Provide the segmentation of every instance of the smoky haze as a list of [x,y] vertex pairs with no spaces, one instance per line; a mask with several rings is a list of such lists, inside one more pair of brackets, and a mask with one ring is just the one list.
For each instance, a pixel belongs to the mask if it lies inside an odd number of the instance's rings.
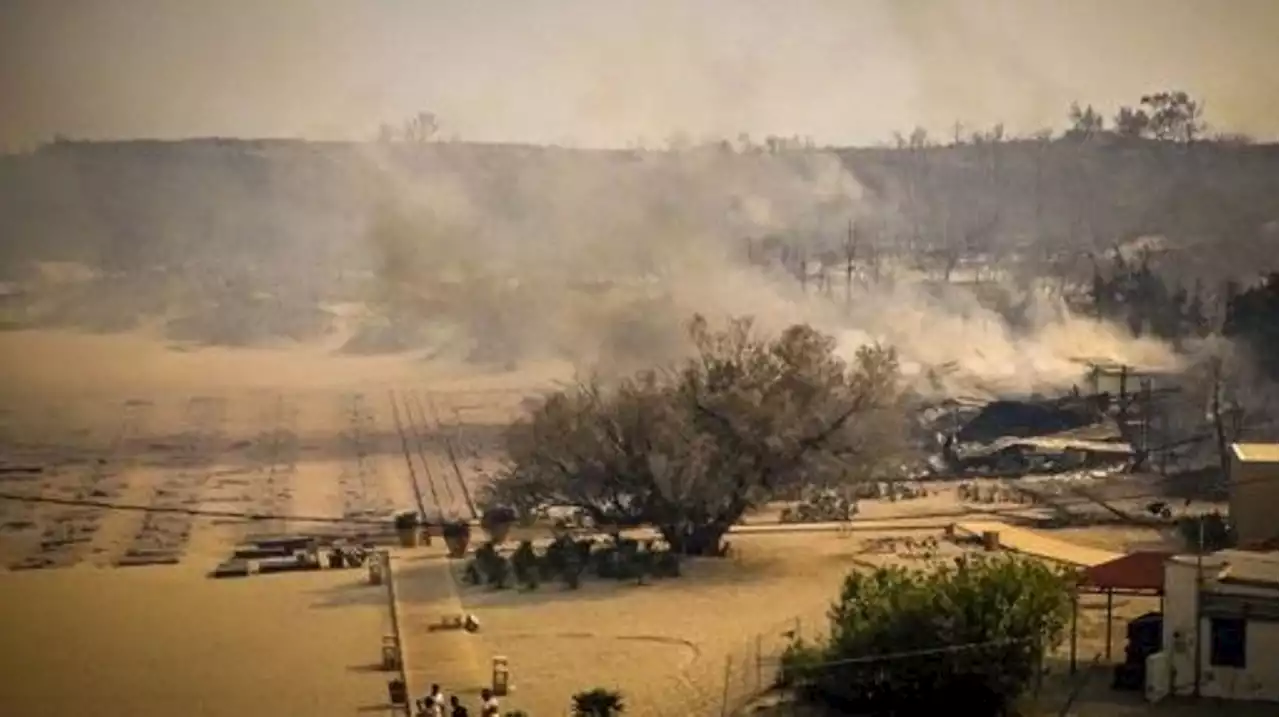
[[955,121],[975,130],[1003,122],[1009,131],[1024,134],[1059,125],[1071,101],[1092,102],[1108,115],[1145,93],[1177,87],[1205,100],[1214,129],[1274,139],[1277,125],[1276,3],[1258,0],[1209,3],[1192,0],[800,0],[783,4],[772,0],[543,0],[515,3],[498,0],[456,0],[319,3],[306,0],[179,2],[148,0],[10,0],[0,4],[0,148],[24,149],[59,134],[90,139],[206,136],[366,140],[380,124],[426,109],[442,117],[442,133],[466,139],[622,147],[640,137],[655,143],[680,130],[696,137],[801,133],[832,145],[871,144],[920,124],[936,136],[948,135]]
[[[839,247],[850,221],[892,237],[906,220],[894,205],[866,189],[835,155],[818,152],[738,153],[715,147],[682,151],[597,154],[528,151],[519,171],[494,175],[478,154],[441,146],[430,150],[430,173],[410,174],[392,157],[396,149],[372,148],[368,157],[381,168],[381,193],[366,234],[384,307],[399,331],[419,334],[437,356],[508,364],[547,359],[566,361],[578,368],[612,374],[676,357],[683,349],[683,325],[695,311],[712,317],[753,316],[764,332],[804,321],[836,337],[845,356],[871,340],[893,344],[923,391],[984,394],[1068,388],[1083,375],[1079,359],[1101,358],[1166,370],[1178,366],[1172,352],[1161,343],[1130,338],[1112,326],[1077,317],[1032,286],[1021,295],[1017,326],[964,288],[924,281],[902,265],[899,279],[870,286],[855,282],[846,309],[843,270],[830,266],[831,289],[826,292],[818,261],[809,261],[808,288],[782,269],[748,261],[749,241],[785,235],[816,257]],[[908,252],[890,244],[882,247],[889,272]]]
[[[1107,115],[1149,92],[1181,88],[1204,101],[1213,130],[1274,137],[1276,124],[1275,4],[1259,1],[1211,4],[1182,0],[1102,2],[819,0],[783,5],[765,0],[364,3],[160,3],[143,0],[78,0],[62,3],[16,2],[0,6],[0,86],[10,111],[0,114],[0,146],[25,150],[60,134],[74,138],[297,137],[367,141],[379,125],[429,110],[441,119],[437,143],[258,146],[200,142],[177,146],[54,147],[50,157],[14,156],[0,171],[0,230],[15,240],[0,253],[18,261],[41,251],[96,256],[107,271],[170,271],[165,298],[144,281],[100,280],[80,304],[107,311],[109,290],[123,305],[110,317],[168,316],[177,300],[196,307],[186,335],[241,345],[249,320],[292,311],[303,331],[268,326],[262,336],[313,336],[330,329],[322,304],[344,266],[374,266],[372,293],[335,291],[376,308],[348,343],[347,350],[426,349],[432,357],[502,365],[550,358],[613,373],[680,354],[682,325],[692,313],[755,316],[764,331],[805,320],[837,337],[845,353],[870,340],[893,343],[926,385],[948,393],[1063,388],[1079,378],[1078,358],[1102,358],[1154,367],[1175,366],[1170,348],[1071,314],[1035,273],[1003,269],[985,280],[984,296],[949,281],[922,282],[909,268],[922,232],[938,245],[991,225],[984,249],[1010,257],[1030,243],[1060,248],[1088,233],[1087,253],[1144,233],[1167,234],[1197,217],[1163,218],[1179,207],[1234,204],[1236,227],[1195,225],[1205,243],[1228,235],[1274,257],[1274,235],[1257,235],[1275,208],[1229,186],[1220,200],[1186,178],[1203,173],[1190,157],[1152,171],[1150,158],[1118,152],[1105,163],[1079,159],[1069,146],[1025,142],[1008,153],[1022,178],[1036,177],[1034,201],[1010,175],[974,189],[982,170],[935,181],[930,176],[997,160],[900,154],[891,181],[861,178],[859,163],[826,151],[576,151],[468,144],[470,140],[615,147],[797,133],[822,144],[876,144],[920,125],[936,140],[1004,127],[1006,138],[1058,126],[1072,100],[1095,104]],[[780,268],[748,262],[748,243],[779,237],[811,258],[836,253],[851,221],[877,242],[891,281],[855,285],[846,303],[838,268],[826,267],[835,290],[820,297],[821,276],[800,282]],[[969,214],[950,226],[949,213],[911,197],[931,181]],[[1130,189],[1156,175],[1178,179],[1138,198],[1096,186],[1121,173]],[[1257,269],[1254,253],[1215,251],[1212,260],[1241,256],[1248,272]],[[1057,167],[1040,186],[1042,156],[1056,153]],[[1008,220],[1035,203],[1036,217]]]

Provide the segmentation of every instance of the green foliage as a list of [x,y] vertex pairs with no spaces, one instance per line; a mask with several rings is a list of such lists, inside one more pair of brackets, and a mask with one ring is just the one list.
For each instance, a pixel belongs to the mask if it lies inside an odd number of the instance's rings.
[[1068,111],[1068,121],[1070,126],[1064,136],[1069,139],[1080,140],[1092,139],[1103,132],[1105,121],[1101,114],[1096,111],[1092,105],[1087,105],[1082,108],[1077,102],[1072,102]]
[[1236,546],[1235,532],[1227,516],[1215,510],[1205,514],[1179,517],[1176,522],[1179,533],[1187,549],[1195,551],[1212,552],[1231,548]]
[[1228,297],[1226,316],[1223,329],[1224,335],[1239,339],[1249,346],[1260,371],[1276,381],[1280,365],[1277,352],[1278,342],[1277,320],[1278,312],[1277,292],[1279,275],[1273,271],[1260,284],[1242,292],[1234,293]]
[[1202,289],[1197,283],[1189,290],[1181,287],[1171,290],[1154,270],[1145,256],[1135,262],[1128,261],[1117,253],[1109,270],[1103,270],[1095,264],[1091,293],[1094,313],[1097,317],[1125,325],[1135,337],[1146,335],[1169,339],[1206,335],[1210,328],[1202,295]]
[[575,590],[580,588],[581,576],[586,566],[586,562],[583,557],[580,551],[571,549],[565,552],[560,575],[562,579],[568,588]]
[[560,579],[571,589],[579,588],[582,574],[589,569],[598,577],[621,580],[632,580],[642,585],[647,577],[663,578],[680,576],[679,557],[652,539],[642,544],[635,540],[616,537],[611,544],[598,546],[590,539],[574,540],[567,536],[560,536],[549,544],[544,555],[540,556],[531,541],[522,541],[509,559],[503,555],[493,541],[486,542],[477,548],[474,559],[468,563],[464,573],[465,583],[473,585],[488,585],[499,590],[507,587],[513,577],[516,584],[527,589],[536,589],[545,580]]
[[512,556],[511,560],[517,583],[529,589],[536,589],[540,584],[542,577],[540,570],[540,559],[535,550],[531,541],[527,540],[521,542]]
[[597,524],[621,526],[655,524],[675,551],[687,554],[721,555],[721,538],[746,510],[785,486],[837,478],[858,464],[867,469],[895,459],[902,431],[897,357],[890,348],[864,347],[849,365],[835,355],[835,341],[807,326],[794,326],[770,341],[757,336],[749,320],[737,320],[716,331],[699,316],[688,327],[695,357],[668,370],[644,372],[608,388],[592,381],[552,395],[507,432],[507,450],[513,469],[494,483],[494,498],[582,506]]
[[680,554],[669,550],[665,550],[655,554],[652,573],[654,577],[663,578],[671,578],[680,577],[681,573],[681,569]]
[[608,690],[603,688],[595,688],[590,690],[577,693],[572,698],[572,716],[577,717],[615,717],[625,712],[625,704],[620,692]]
[[474,561],[468,565],[476,568],[475,573],[468,572],[467,579],[474,584],[479,584],[483,581],[487,581],[490,586],[496,589],[505,589],[512,574],[512,566],[510,561],[497,550],[496,544],[490,541],[483,544],[476,550]]
[[1140,99],[1141,113],[1146,119],[1143,127],[1144,133],[1154,139],[1164,141],[1193,142],[1203,133],[1205,126],[1201,119],[1203,112],[1203,106],[1184,91],[1168,91],[1145,95]]
[[510,563],[506,557],[498,554],[492,563],[488,571],[490,586],[496,589],[505,589],[508,585],[508,581],[511,575],[511,567]]
[[961,703],[974,714],[996,714],[1020,695],[1034,675],[1042,653],[1060,640],[1070,615],[1070,593],[1066,575],[1032,559],[1004,556],[996,558],[963,558],[950,565],[927,571],[885,567],[871,573],[853,572],[846,579],[839,599],[830,611],[831,635],[826,645],[795,644],[784,657],[781,681],[799,688],[804,695],[854,713],[930,714]]

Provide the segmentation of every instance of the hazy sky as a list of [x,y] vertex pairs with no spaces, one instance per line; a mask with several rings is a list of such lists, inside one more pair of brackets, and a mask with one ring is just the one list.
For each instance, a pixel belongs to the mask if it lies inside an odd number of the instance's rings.
[[1277,0],[351,0],[0,0],[0,148],[28,146],[58,133],[78,137],[287,136],[321,138],[369,138],[379,124],[425,109],[439,114],[442,134],[470,139],[622,145],[640,137],[656,142],[680,130],[694,137],[807,133],[821,143],[872,143],[918,124],[946,136],[955,121],[983,127],[1002,121],[1015,133],[1059,125],[1071,100],[1093,102],[1108,113],[1146,92],[1180,87],[1203,99],[1213,127],[1273,139],[1277,133]]

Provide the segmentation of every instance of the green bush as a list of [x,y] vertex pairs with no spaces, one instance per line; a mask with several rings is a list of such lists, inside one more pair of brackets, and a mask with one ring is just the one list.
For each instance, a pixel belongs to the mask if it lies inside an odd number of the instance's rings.
[[661,550],[655,554],[653,566],[653,576],[660,578],[671,578],[680,577],[681,571],[680,555],[670,550]]
[[488,573],[489,585],[496,589],[504,589],[508,586],[508,582],[512,571],[510,563],[506,557],[499,554],[492,562]]
[[512,555],[511,561],[517,583],[530,589],[536,589],[541,581],[540,568],[540,560],[530,540],[523,540]]
[[573,696],[571,709],[573,717],[615,717],[625,712],[625,705],[621,693],[601,688],[594,689],[577,693]]
[[[1231,548],[1237,544],[1234,529],[1228,518],[1218,511],[1212,511],[1206,514],[1180,517],[1177,521],[1178,531],[1187,549],[1195,551],[1213,552]],[[1203,534],[1200,532],[1203,525]],[[1200,544],[1203,536],[1203,545]]]
[[473,560],[467,562],[464,572],[464,583],[472,585],[481,585],[484,581],[484,577],[475,560]]
[[[512,572],[512,566],[509,560],[498,551],[496,545],[491,541],[483,544],[477,548],[474,560],[468,564],[467,581],[471,582],[473,578],[477,580],[474,584],[486,582],[492,587],[502,589],[506,587]],[[473,565],[476,569],[474,576],[470,569]]]
[[581,576],[586,566],[584,561],[579,551],[570,549],[565,554],[561,570],[561,577],[568,587],[575,590],[580,587],[581,580]]
[[1070,614],[1070,588],[1065,574],[1036,560],[1014,556],[957,559],[955,564],[929,570],[882,568],[870,573],[854,572],[847,577],[837,603],[830,609],[831,635],[827,643],[813,646],[798,641],[785,653],[779,679],[806,697],[851,714],[930,714],[963,704],[971,714],[995,715],[1003,713],[1031,682],[1044,651],[1059,642]]

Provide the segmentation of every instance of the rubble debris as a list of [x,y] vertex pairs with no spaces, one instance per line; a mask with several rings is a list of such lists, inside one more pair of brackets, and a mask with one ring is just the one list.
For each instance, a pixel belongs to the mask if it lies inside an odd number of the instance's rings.
[[805,499],[783,509],[779,517],[780,522],[789,523],[841,522],[850,520],[857,512],[857,502],[847,499],[832,490],[820,490]]
[[955,433],[956,441],[962,443],[990,443],[999,439],[1011,437],[1024,438],[1050,435],[1083,428],[1098,423],[1102,416],[1095,406],[1083,399],[1068,398],[1038,402],[999,400],[989,403]]

